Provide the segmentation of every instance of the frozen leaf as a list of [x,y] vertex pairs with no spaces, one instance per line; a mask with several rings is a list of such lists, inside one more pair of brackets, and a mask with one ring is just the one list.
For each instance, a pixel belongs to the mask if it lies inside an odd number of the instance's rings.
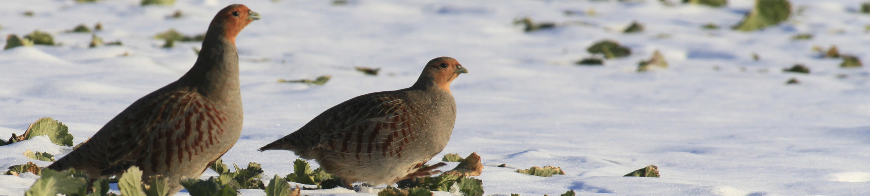
[[545,177],[550,177],[553,175],[563,175],[565,174],[561,169],[560,167],[554,167],[550,166],[540,167],[534,166],[529,169],[524,169],[516,170],[516,172],[525,174],[538,176]]
[[623,33],[634,33],[643,32],[644,30],[644,26],[641,24],[635,21],[631,23],[631,25],[624,30]]
[[623,176],[628,177],[660,177],[659,172],[657,166],[653,165],[649,165],[649,166],[634,171]]
[[68,146],[72,146],[73,136],[68,133],[68,127],[61,123],[49,117],[44,117],[31,124],[27,130],[24,134],[24,139],[30,139],[37,136],[45,135],[49,137],[52,142],[59,145]]
[[617,42],[609,40],[605,40],[597,42],[588,48],[587,49],[588,52],[594,54],[602,54],[605,58],[609,59],[630,56],[631,52],[630,48],[625,47],[618,44]]
[[650,59],[646,61],[641,61],[637,70],[639,72],[641,72],[650,71],[651,69],[658,68],[664,69],[668,68],[668,64],[663,55],[657,50],[656,50]]
[[19,176],[19,174],[23,173],[30,172],[36,175],[40,175],[40,171],[43,169],[31,162],[28,162],[28,163],[20,165],[15,165],[8,167],[8,171],[3,175],[12,175]]
[[483,167],[480,156],[474,152],[464,159],[461,160],[459,165],[458,165],[453,169],[449,171],[444,173],[445,174],[463,176],[478,176],[482,173]]
[[42,32],[38,30],[36,30],[28,34],[23,37],[32,41],[33,41],[33,44],[40,45],[48,45],[52,46],[56,44],[55,43],[52,36],[46,32]]
[[722,7],[727,5],[727,0],[683,0],[683,3],[686,3],[704,5],[714,7]]
[[173,5],[175,1],[176,0],[142,0],[141,4],[142,6],[151,5]]
[[843,61],[840,65],[840,67],[845,68],[853,68],[862,67],[862,63],[858,57],[850,55],[843,55],[842,57]]
[[15,34],[11,34],[7,36],[6,40],[7,40],[4,50],[20,46],[33,46],[34,44],[32,41],[26,38],[20,38],[16,35]]
[[449,162],[460,162],[464,159],[462,157],[455,153],[448,153],[450,154],[445,154],[442,159],[442,161]]
[[307,79],[293,80],[289,80],[279,79],[278,82],[285,83],[301,83],[317,85],[323,85],[331,79],[331,76],[327,75],[324,75],[319,77],[314,80]]
[[788,72],[801,73],[808,74],[810,73],[810,69],[802,64],[797,64],[790,68],[784,69],[783,70],[784,72]]
[[42,175],[25,193],[26,196],[54,196],[58,194],[63,194],[70,195],[79,193],[83,186],[86,186],[87,180],[83,178],[78,178],[74,177],[68,172],[60,172],[49,169],[42,169]]
[[142,177],[142,171],[136,166],[131,166],[123,173],[118,183],[118,187],[123,196],[146,196],[143,190],[141,181]]
[[23,153],[27,158],[32,159],[43,161],[54,162],[54,156],[46,152],[34,152],[28,149],[28,150]]
[[741,31],[753,31],[776,25],[788,19],[791,12],[791,3],[787,0],[756,0],[754,8],[750,12],[745,15],[744,19],[740,23],[733,27],[733,29]]
[[355,71],[356,70],[363,73],[367,75],[378,75],[380,68],[361,67],[355,67]]

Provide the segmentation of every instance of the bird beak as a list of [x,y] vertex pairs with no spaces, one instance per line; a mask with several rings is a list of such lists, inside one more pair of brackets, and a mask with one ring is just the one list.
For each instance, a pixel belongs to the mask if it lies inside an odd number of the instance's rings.
[[455,69],[455,73],[468,73],[468,70],[464,67],[461,68],[456,70]]
[[259,20],[261,16],[256,12],[251,11],[249,16],[247,17],[253,20]]

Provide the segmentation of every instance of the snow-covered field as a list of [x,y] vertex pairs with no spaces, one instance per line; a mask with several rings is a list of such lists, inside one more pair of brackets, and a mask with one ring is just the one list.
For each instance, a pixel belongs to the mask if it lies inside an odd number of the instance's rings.
[[[42,117],[52,117],[68,125],[77,144],[85,140],[134,100],[180,77],[197,59],[191,47],[201,47],[199,42],[183,42],[168,50],[160,47],[164,43],[152,36],[172,28],[189,35],[203,33],[214,14],[229,3],[243,3],[264,17],[250,25],[238,36],[245,121],[241,140],[223,157],[224,163],[261,163],[267,177],[292,173],[292,161],[298,157],[288,151],[256,152],[257,148],[296,130],[323,110],[356,95],[411,86],[427,61],[438,56],[456,57],[471,73],[460,76],[451,87],[459,109],[453,136],[443,153],[479,153],[486,167],[481,177],[486,194],[557,195],[571,189],[582,195],[870,195],[870,71],[866,68],[840,69],[840,59],[820,58],[813,46],[836,46],[844,53],[870,60],[870,39],[864,27],[870,23],[870,15],[859,14],[861,0],[793,0],[795,13],[787,23],[750,34],[730,30],[752,6],[752,0],[733,0],[724,8],[689,5],[664,6],[657,0],[635,2],[570,0],[476,0],[472,1],[402,0],[351,0],[344,6],[321,0],[243,1],[209,0],[178,1],[175,5],[141,7],[138,0],[105,0],[95,3],[76,3],[71,0],[0,0],[0,43],[5,43],[5,34],[23,35],[37,29],[52,33],[61,46],[22,47],[0,51],[0,139],[25,132],[29,124]],[[58,146],[43,137],[0,147],[0,170],[30,161],[44,167],[50,163],[27,159],[21,154],[28,149],[62,156],[72,148]],[[590,55],[584,49],[602,39],[611,39],[633,48],[632,56],[606,61],[605,66],[577,66],[572,63]],[[0,195],[21,195],[38,176],[0,176]],[[88,47],[92,34],[64,32],[80,24],[91,26],[100,21],[104,29],[96,33],[106,41],[122,40],[123,46]],[[638,62],[649,58],[654,50],[662,51],[671,68],[643,73],[634,72]],[[555,29],[526,33],[512,20],[527,16],[535,20],[567,24]],[[547,165],[560,166],[567,174],[547,178],[515,173],[515,169]],[[651,164],[659,166],[662,178],[629,178],[622,175]],[[323,74],[333,76],[325,86],[278,83],[278,79],[312,79]],[[646,25],[646,31],[632,35],[619,32],[634,20]],[[781,72],[799,62],[811,68],[811,75]],[[354,66],[382,67],[380,76],[368,76],[354,70]],[[792,41],[791,36],[801,33],[814,34],[812,40]],[[309,195],[349,193],[338,190],[301,192]],[[722,29],[704,30],[702,24],[717,23]],[[243,190],[242,195],[264,195],[260,190]],[[180,20],[168,17],[178,9],[185,15]],[[799,79],[801,84],[785,85],[789,78]],[[760,60],[754,61],[751,54],[758,53]],[[505,162],[509,168],[494,167]],[[208,170],[204,177],[216,174]],[[32,17],[22,15],[32,10]]]

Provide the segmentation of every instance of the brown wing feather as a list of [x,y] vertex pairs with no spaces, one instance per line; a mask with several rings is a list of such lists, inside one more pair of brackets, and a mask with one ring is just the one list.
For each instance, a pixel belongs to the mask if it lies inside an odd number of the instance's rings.
[[262,148],[259,150],[278,149],[292,150],[304,158],[315,158],[310,154],[312,149],[325,150],[365,156],[366,154],[381,153],[385,155],[400,156],[403,144],[413,141],[416,137],[411,134],[420,121],[419,115],[413,112],[413,108],[405,101],[401,93],[395,92],[382,92],[362,95],[339,104],[323,112],[297,131]]
[[137,165],[144,170],[149,170],[153,172],[163,171],[176,162],[181,162],[185,158],[190,159],[214,143],[215,132],[223,132],[220,125],[226,119],[224,114],[217,110],[199,94],[194,91],[176,91],[149,95],[137,101],[109,122],[100,130],[84,145],[51,165],[58,169],[76,168],[80,170],[95,170],[104,176],[122,171],[131,165]]

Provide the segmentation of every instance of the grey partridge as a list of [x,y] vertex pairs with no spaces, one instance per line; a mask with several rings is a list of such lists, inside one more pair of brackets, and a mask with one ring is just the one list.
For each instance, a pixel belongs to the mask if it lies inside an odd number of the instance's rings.
[[305,159],[314,159],[327,172],[340,178],[346,188],[351,188],[350,184],[356,182],[368,182],[376,185],[381,184],[394,183],[400,180],[431,175],[441,171],[434,170],[444,163],[425,168],[420,167],[443,150],[447,144],[453,129],[456,116],[456,105],[450,90],[450,83],[461,74],[469,72],[454,59],[449,57],[439,57],[428,62],[415,84],[408,88],[392,91],[376,92],[355,97],[330,108],[320,114],[296,131],[259,149],[260,151],[269,150],[289,150]]
[[210,23],[197,60],[191,69],[177,80],[137,100],[103,126],[96,134],[80,147],[47,167],[54,170],[65,170],[71,168],[84,172],[92,180],[122,172],[131,166],[137,166],[143,170],[143,180],[148,180],[147,176],[160,175],[167,179],[170,196],[183,188],[178,182],[185,178],[199,178],[208,166],[232,147],[240,136],[243,120],[242,104],[240,90],[238,57],[234,39],[244,27],[261,16],[244,5],[234,4],[220,10]]

